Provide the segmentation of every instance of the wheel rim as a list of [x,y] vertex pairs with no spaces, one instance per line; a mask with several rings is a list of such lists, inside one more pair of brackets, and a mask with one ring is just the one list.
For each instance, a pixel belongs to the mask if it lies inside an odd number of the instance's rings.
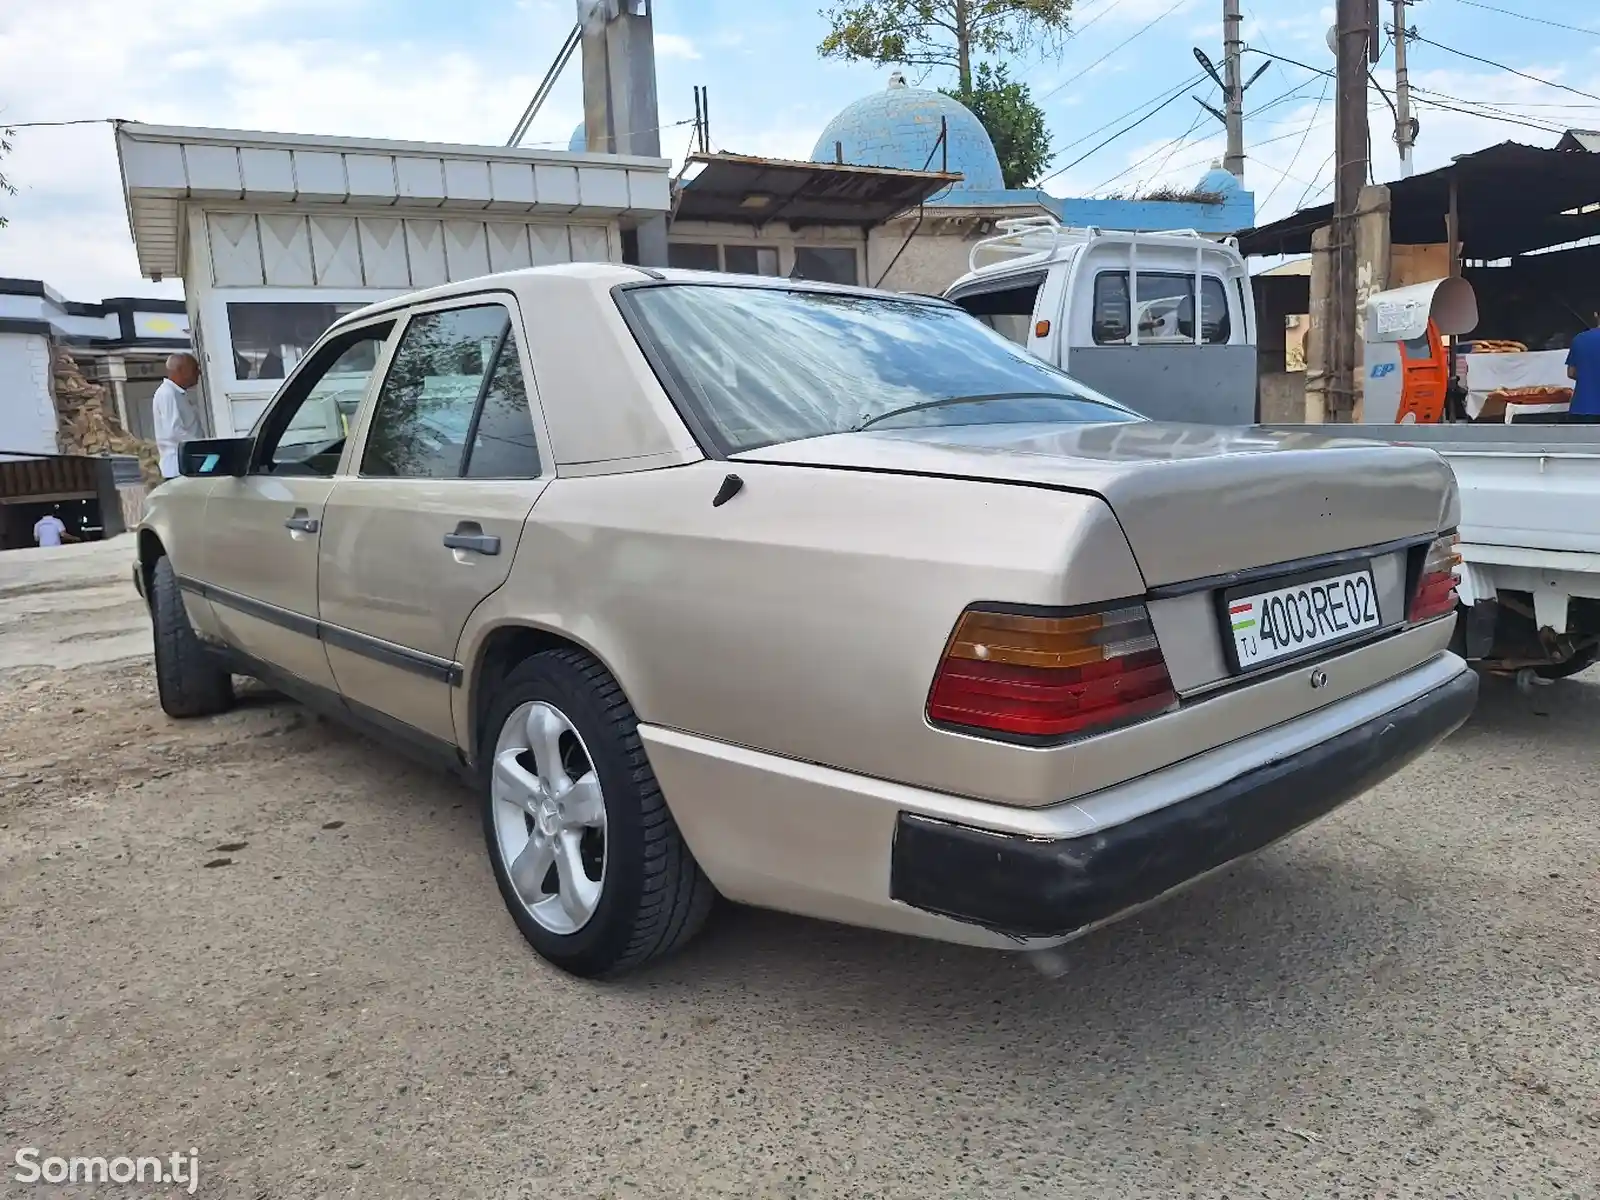
[[513,890],[529,915],[543,928],[560,935],[574,934],[588,922],[598,905],[604,883],[607,845],[605,804],[598,776],[584,741],[567,715],[548,703],[530,701],[512,712],[503,726],[496,745],[491,778],[491,801],[498,846]]

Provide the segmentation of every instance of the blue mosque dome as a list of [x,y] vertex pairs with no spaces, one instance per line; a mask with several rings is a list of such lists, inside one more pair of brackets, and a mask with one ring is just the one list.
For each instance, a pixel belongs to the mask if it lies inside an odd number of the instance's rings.
[[580,153],[586,152],[587,146],[585,122],[580,122],[574,131],[569,142],[568,150],[571,152]]
[[826,127],[813,150],[812,161],[834,163],[838,144],[845,164],[912,170],[940,170],[943,160],[941,152],[935,150],[943,117],[948,130],[948,169],[964,176],[942,200],[958,201],[962,192],[999,192],[1006,188],[994,146],[978,118],[962,104],[938,91],[908,86],[902,74],[895,71],[886,90],[863,97],[844,108]]
[[1196,191],[1217,193],[1229,198],[1243,191],[1240,180],[1230,172],[1222,168],[1220,162],[1213,162],[1212,166],[1197,184]]

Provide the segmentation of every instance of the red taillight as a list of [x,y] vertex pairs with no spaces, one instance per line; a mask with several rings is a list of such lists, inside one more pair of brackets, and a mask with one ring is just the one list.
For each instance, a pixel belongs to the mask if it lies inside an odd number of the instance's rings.
[[1408,606],[1407,619],[1412,623],[1427,621],[1453,613],[1457,605],[1457,584],[1455,568],[1461,561],[1457,548],[1458,535],[1451,533],[1439,537],[1429,545]]
[[1176,703],[1172,683],[1143,605],[1134,605],[1094,614],[1054,617],[969,610],[963,615],[947,647],[930,694],[927,711],[932,722],[1033,737],[1057,736],[1117,724],[1160,711]]

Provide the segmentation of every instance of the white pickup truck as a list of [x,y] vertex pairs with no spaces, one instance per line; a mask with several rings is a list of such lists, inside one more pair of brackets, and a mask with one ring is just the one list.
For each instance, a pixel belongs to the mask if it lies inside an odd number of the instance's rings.
[[[997,235],[974,244],[967,274],[950,287],[945,296],[1035,354],[1140,413],[1161,420],[1232,425],[1255,420],[1255,313],[1246,264],[1232,240],[1210,240],[1193,232],[1137,233],[1063,228],[1046,217],[1001,222]],[[1584,669],[1600,656],[1600,425],[1346,425],[1258,426],[1264,439],[1307,434],[1425,446],[1444,456],[1457,476],[1461,493],[1458,651],[1490,668],[1556,679]]]

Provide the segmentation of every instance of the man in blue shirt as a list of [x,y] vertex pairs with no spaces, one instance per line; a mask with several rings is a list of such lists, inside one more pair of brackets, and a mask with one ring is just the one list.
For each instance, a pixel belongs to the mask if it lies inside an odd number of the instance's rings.
[[[1573,398],[1569,410],[1574,415],[1600,416],[1600,328],[1593,328],[1580,333],[1574,338],[1567,359],[1567,374],[1575,381]],[[1595,316],[1600,322],[1600,312]]]

